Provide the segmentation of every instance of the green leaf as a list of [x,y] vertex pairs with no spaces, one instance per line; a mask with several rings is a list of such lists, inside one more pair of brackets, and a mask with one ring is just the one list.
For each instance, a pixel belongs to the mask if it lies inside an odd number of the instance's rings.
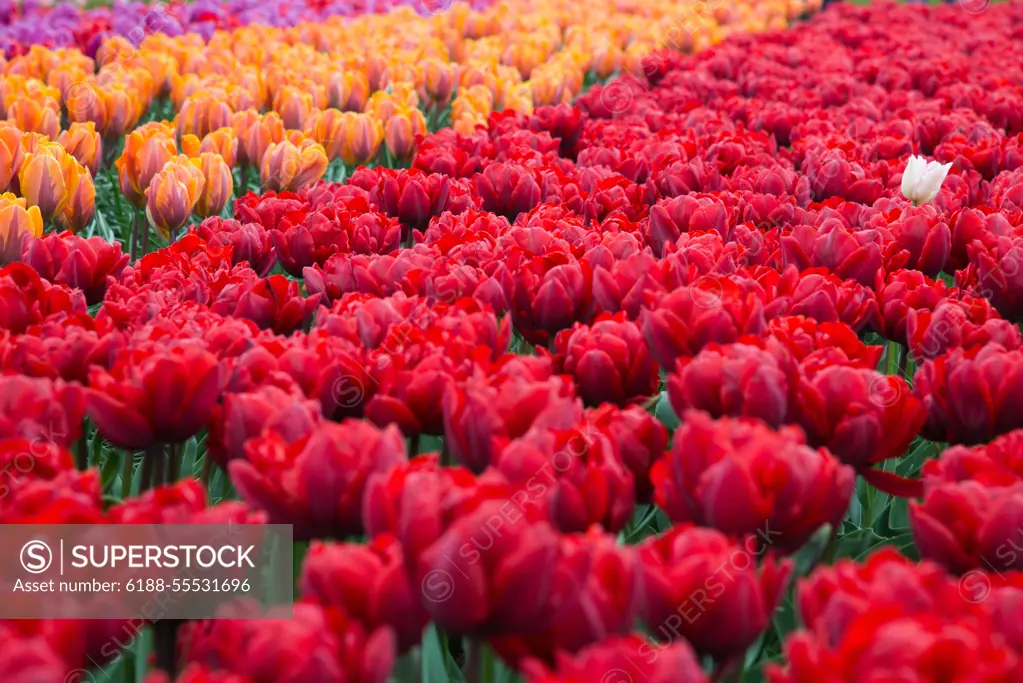
[[654,410],[654,416],[668,429],[674,431],[680,424],[680,420],[672,408],[666,391],[661,393]]

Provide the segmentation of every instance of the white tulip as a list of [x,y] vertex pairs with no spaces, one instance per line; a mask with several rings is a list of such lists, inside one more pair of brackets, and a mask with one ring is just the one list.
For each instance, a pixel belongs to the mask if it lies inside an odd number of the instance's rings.
[[917,206],[930,202],[936,197],[953,163],[942,164],[935,161],[929,162],[923,157],[914,155],[910,157],[903,174],[901,188],[903,195]]

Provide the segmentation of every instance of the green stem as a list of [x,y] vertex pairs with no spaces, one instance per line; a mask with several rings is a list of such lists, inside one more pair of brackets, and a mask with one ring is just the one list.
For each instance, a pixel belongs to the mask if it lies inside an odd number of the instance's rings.
[[126,500],[130,495],[133,482],[134,466],[134,456],[133,452],[129,450],[124,450],[124,459],[122,467],[121,496],[122,500]]

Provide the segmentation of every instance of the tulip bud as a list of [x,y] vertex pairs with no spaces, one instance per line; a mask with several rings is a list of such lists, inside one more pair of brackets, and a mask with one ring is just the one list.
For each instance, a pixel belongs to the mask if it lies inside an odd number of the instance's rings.
[[454,66],[437,59],[428,59],[423,62],[422,69],[424,85],[423,90],[432,107],[440,109],[446,107],[450,101],[452,96],[456,79],[456,70]]
[[339,158],[344,137],[345,114],[338,109],[332,108],[315,112],[307,121],[304,131],[307,136],[323,146],[330,162]]
[[106,114],[106,124],[100,131],[101,135],[109,139],[119,138],[131,130],[135,125],[142,112],[148,105],[143,106],[143,100],[148,101],[149,97],[141,95],[137,90],[122,87],[109,87],[103,91]]
[[360,71],[347,71],[343,73],[337,73],[332,76],[327,88],[328,104],[332,107],[345,111],[363,112],[365,108],[371,92],[369,82],[365,74]]
[[269,112],[261,117],[258,122],[253,122],[243,133],[239,133],[239,158],[244,157],[248,165],[259,166],[268,148],[273,144],[282,142],[285,138],[285,128],[282,121],[276,112]]
[[365,107],[365,113],[372,116],[381,122],[385,122],[398,111],[400,105],[396,99],[389,93],[385,91],[377,91],[371,96]]
[[173,138],[168,133],[166,128],[154,126],[136,129],[125,138],[124,150],[115,164],[118,170],[121,193],[132,203],[138,207],[145,205],[145,193],[154,175],[164,167],[177,153],[177,148]]
[[0,263],[9,263],[20,260],[24,244],[33,237],[40,237],[43,232],[43,222],[38,207],[28,207],[24,198],[19,198],[10,193],[0,194]]
[[325,173],[328,165],[328,159],[322,146],[311,140],[307,140],[301,145],[296,145],[289,141],[271,144],[263,158],[260,170],[261,184],[265,190],[284,191],[296,191],[321,179]]
[[97,176],[102,158],[102,143],[101,138],[93,122],[76,122],[70,124],[68,129],[60,134],[57,140],[65,149],[68,153],[72,154],[81,165],[89,170],[93,177]]
[[55,102],[50,107],[50,101],[38,101],[27,96],[21,96],[14,100],[7,109],[7,119],[14,123],[19,129],[28,132],[36,132],[55,139],[60,132],[60,123],[59,110]]
[[171,233],[182,227],[188,219],[199,198],[205,183],[201,170],[190,162],[184,155],[180,155],[166,164],[153,178],[145,192],[146,200],[146,214],[150,224],[161,231],[165,238],[170,238]]
[[8,124],[0,124],[0,192],[5,191],[16,177],[22,163],[24,154],[20,141],[22,136],[18,129]]
[[314,109],[312,95],[293,86],[286,86],[277,92],[274,98],[273,108],[280,116],[286,128],[291,129],[301,129]]
[[38,206],[43,219],[47,221],[62,213],[77,189],[85,169],[57,143],[41,143],[35,152],[26,155],[19,173],[20,190],[30,206]]
[[407,109],[396,113],[388,119],[385,128],[385,139],[387,148],[393,158],[400,160],[410,159],[415,150],[417,136],[425,136],[427,132],[426,120],[422,112],[418,109]]
[[191,159],[192,163],[201,170],[205,180],[203,188],[199,195],[194,211],[197,215],[203,218],[220,214],[233,194],[233,178],[230,167],[221,156],[215,153],[204,152],[197,158]]
[[363,165],[375,157],[384,137],[381,122],[367,114],[358,114],[349,112],[345,115],[343,139],[340,156],[347,165]]
[[93,218],[95,209],[95,187],[91,175],[87,169],[82,168],[81,180],[60,217],[61,223],[64,228],[76,234],[86,227]]
[[177,131],[179,136],[190,133],[202,138],[208,133],[231,124],[232,113],[230,107],[224,102],[208,92],[199,91],[185,100],[176,118]]
[[238,140],[232,128],[228,127],[224,127],[211,132],[203,138],[199,149],[200,153],[213,153],[218,154],[229,167],[233,168],[236,164],[238,149]]

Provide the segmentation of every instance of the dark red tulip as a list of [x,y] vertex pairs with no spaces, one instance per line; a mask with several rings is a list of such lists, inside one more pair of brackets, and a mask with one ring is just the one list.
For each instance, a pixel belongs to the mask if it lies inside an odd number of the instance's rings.
[[0,438],[24,438],[44,453],[49,446],[69,448],[80,438],[86,405],[86,396],[81,386],[43,378],[34,378],[18,375],[0,375]]
[[572,395],[571,384],[559,378],[538,381],[525,377],[514,377],[502,382],[470,379],[460,386],[456,383],[448,388],[443,400],[444,430],[446,445],[453,459],[479,474],[493,462],[500,447],[499,438],[513,439],[522,436],[532,427],[569,428],[580,420],[582,413],[578,400]]
[[109,371],[95,366],[89,372],[89,387],[86,394],[88,414],[103,437],[118,447],[139,450],[163,443],[170,444],[179,443],[195,435],[208,421],[219,398],[224,374],[221,365],[213,355],[194,346],[185,346],[174,348],[143,348],[122,352]]
[[722,418],[716,421],[703,413],[692,411],[683,415],[683,423],[675,435],[672,450],[654,465],[650,475],[656,489],[655,500],[673,521],[694,523],[710,527],[736,538],[757,535],[756,542],[764,551],[795,552],[824,524],[837,525],[845,515],[855,482],[854,472],[823,449],[816,450],[805,445],[803,435],[798,429],[787,427],[775,432],[757,421]]
[[607,402],[622,406],[630,402],[647,398],[656,392],[660,380],[657,366],[650,356],[639,327],[621,314],[599,319],[590,327],[577,322],[572,328],[558,333],[554,345],[555,370],[574,376],[580,396],[588,405],[595,406]]
[[262,329],[269,329],[278,334],[288,334],[308,324],[323,296],[317,293],[303,298],[299,283],[280,275],[272,275],[266,278],[244,281],[229,285],[223,289],[211,307],[211,311],[227,316],[231,315],[252,320]]
[[586,531],[592,524],[599,524],[612,533],[622,530],[628,522],[635,506],[635,489],[631,473],[622,462],[614,444],[607,435],[587,423],[569,430],[544,430],[533,428],[524,436],[511,442],[500,451],[493,466],[512,483],[526,487],[534,504],[547,507],[549,518],[557,528],[566,533]]
[[495,163],[486,167],[481,173],[477,173],[473,179],[476,192],[481,199],[483,209],[513,220],[520,214],[528,212],[541,202],[541,190],[531,171],[513,164]]
[[709,343],[725,344],[735,342],[741,334],[759,335],[767,327],[762,300],[756,293],[743,291],[739,284],[726,277],[707,276],[699,279],[693,284],[679,289],[666,296],[642,315],[643,332],[652,355],[663,370],[674,370],[676,360],[681,356],[692,356]]
[[594,528],[588,534],[562,536],[562,557],[558,575],[578,581],[577,590],[571,595],[567,595],[559,614],[545,631],[534,634],[493,638],[489,642],[505,661],[516,663],[525,658],[538,658],[549,664],[556,662],[558,653],[571,653],[614,636],[627,634],[636,622],[641,589],[638,559],[633,548],[619,545],[615,538]]
[[650,683],[706,683],[707,678],[688,643],[682,640],[661,646],[637,634],[626,637],[612,637],[586,648],[573,656],[566,653],[559,654],[554,665],[549,667],[537,661],[529,661],[521,667],[527,683],[591,683],[595,672],[604,672],[605,683],[613,681],[607,674],[620,676],[621,683],[632,681],[634,675],[640,680]]
[[391,628],[397,636],[398,652],[404,652],[419,644],[428,618],[422,606],[418,586],[412,586],[404,564],[401,546],[393,536],[383,535],[375,538],[368,544],[325,544],[314,540],[303,563],[299,586],[302,599],[330,607],[338,607],[370,630],[383,626]]
[[32,267],[24,263],[14,263],[0,269],[0,328],[15,334],[23,334],[29,326],[40,323],[49,316],[62,313],[68,315],[87,312],[87,306],[84,294],[80,291],[70,289],[63,285],[52,285],[41,279]]
[[[1008,350],[1018,349],[1023,343],[1019,328],[1011,322],[993,317],[988,317],[982,320],[970,319],[973,313],[985,313],[956,300],[944,300],[931,310],[909,310],[906,319],[906,334],[910,352],[915,362],[919,363],[942,356],[951,349],[981,347],[991,342],[997,343]],[[991,316],[997,316],[996,311],[990,310]]]
[[83,292],[89,306],[101,302],[106,291],[108,277],[118,278],[129,260],[129,254],[122,254],[120,243],[109,243],[97,236],[87,239],[65,232],[48,234],[26,243],[21,260],[30,265],[45,279]]
[[1019,657],[1004,641],[990,624],[970,617],[950,618],[935,612],[897,618],[884,609],[872,609],[851,622],[842,640],[832,646],[801,630],[788,637],[784,648],[787,665],[784,669],[770,664],[766,672],[769,683],[813,683],[826,680],[854,680],[863,675],[868,680],[896,680],[910,676],[909,680],[931,683],[977,679],[995,683],[1010,683],[1019,679],[1023,672]]
[[796,390],[798,383],[796,361],[786,349],[777,344],[767,350],[744,344],[730,344],[720,347],[712,343],[692,358],[679,358],[675,372],[667,377],[667,388],[672,407],[678,416],[691,409],[705,411],[713,417],[731,416],[757,418],[774,428],[794,420]]
[[925,362],[914,375],[914,392],[928,412],[921,434],[926,438],[951,443],[975,444],[986,442],[1001,434],[1023,427],[1023,414],[1016,407],[1023,398],[1023,351],[1007,351],[997,343],[990,343],[984,347],[969,349],[957,348],[934,360]]
[[212,247],[222,247],[230,245],[232,249],[232,264],[237,265],[245,261],[260,277],[266,277],[277,262],[277,258],[271,234],[262,224],[253,222],[243,223],[233,219],[225,220],[216,216],[205,219],[199,226],[191,229]]
[[[230,672],[251,683],[385,683],[391,671],[396,653],[394,635],[387,629],[368,630],[341,610],[307,603],[300,603],[288,609],[288,616],[275,618],[273,613],[261,615],[259,606],[231,606],[239,618],[223,618],[214,620],[191,622],[181,629],[178,648],[187,657],[188,667],[204,667],[209,671]],[[191,680],[227,683],[232,679],[198,678]],[[225,616],[230,617],[233,612],[225,611]]]
[[668,443],[668,432],[664,425],[643,408],[635,405],[622,410],[608,404],[587,414],[587,420],[593,427],[606,433],[617,446],[619,455],[626,468],[631,472],[635,486],[637,503],[645,504],[650,502],[653,494],[653,486],[650,480],[650,470],[654,462],[664,454]]
[[400,247],[401,229],[396,218],[388,218],[386,214],[370,212],[367,202],[354,200],[344,207],[327,206],[305,215],[301,223],[293,223],[287,218],[281,221],[280,228],[271,232],[278,259],[285,270],[294,277],[301,277],[304,268],[316,265],[322,266],[331,255],[337,252],[379,254],[389,253]]
[[368,477],[375,472],[385,472],[405,461],[405,444],[397,428],[392,426],[382,430],[362,421],[348,420],[340,424],[326,422],[313,428],[307,436],[291,443],[275,432],[268,432],[246,444],[246,458],[229,463],[229,472],[242,497],[254,507],[267,512],[271,523],[294,524],[296,538],[343,537],[362,533],[362,500]]
[[223,405],[216,408],[210,421],[208,438],[206,444],[210,456],[224,468],[229,461],[244,457],[246,442],[261,435],[265,429],[270,429],[290,443],[308,434],[319,421],[321,413],[319,405],[315,401],[304,400],[273,385],[267,385],[246,393],[224,393]]
[[[506,521],[498,534],[492,530],[494,519],[503,520],[501,501],[487,501],[472,512],[454,521],[434,543],[420,553],[413,578],[416,586],[421,587],[424,605],[433,621],[448,632],[457,634],[516,635],[520,636],[543,632],[557,615],[558,607],[577,590],[571,581],[571,568],[562,564],[561,536],[546,522],[533,522],[519,513],[515,522]],[[537,581],[537,577],[550,577],[548,581]]]
[[808,442],[814,446],[825,446],[841,461],[853,467],[875,486],[899,495],[917,495],[920,484],[872,467],[888,459],[901,457],[918,434],[927,416],[924,407],[901,377],[884,375],[874,370],[844,366],[831,366],[812,373],[804,372],[798,386],[798,422],[806,432]]
[[792,568],[791,561],[777,562],[772,557],[765,558],[758,572],[757,559],[743,544],[733,542],[717,531],[684,525],[675,527],[663,535],[649,539],[639,547],[643,581],[640,617],[649,626],[655,640],[674,642],[685,638],[700,655],[710,655],[721,661],[741,655],[770,624],[772,614],[784,595]]

